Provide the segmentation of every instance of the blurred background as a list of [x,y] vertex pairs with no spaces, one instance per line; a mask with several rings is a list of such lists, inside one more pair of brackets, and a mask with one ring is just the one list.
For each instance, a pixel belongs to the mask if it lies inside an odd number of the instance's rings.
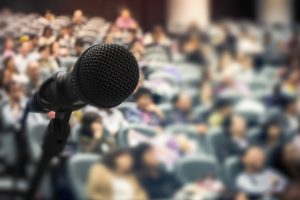
[[19,134],[20,122],[27,100],[47,77],[58,71],[70,71],[77,59],[86,48],[97,43],[114,43],[123,45],[131,51],[138,61],[140,69],[140,80],[135,93],[117,108],[103,109],[88,106],[73,113],[70,123],[71,133],[63,154],[53,159],[35,199],[94,199],[133,200],[156,199],[213,200],[217,199],[240,200],[300,200],[300,134],[299,130],[300,98],[300,34],[298,24],[300,20],[300,2],[295,0],[96,0],[55,0],[51,1],[27,0],[0,0],[0,199],[14,199],[14,195],[21,195],[27,188],[41,154],[41,147],[48,122],[56,113],[41,114],[31,113],[26,123],[26,133]]

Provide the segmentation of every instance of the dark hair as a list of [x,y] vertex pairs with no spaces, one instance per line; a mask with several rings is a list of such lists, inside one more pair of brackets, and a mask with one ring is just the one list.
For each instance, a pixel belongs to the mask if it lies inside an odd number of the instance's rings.
[[46,45],[42,45],[44,46],[40,46],[38,49],[38,52],[41,52],[47,49],[48,47],[50,51],[51,50],[50,46]]
[[102,163],[108,168],[114,170],[117,168],[116,163],[116,159],[121,156],[127,154],[131,156],[132,156],[132,153],[130,149],[126,148],[118,148],[120,149],[116,149],[106,154],[102,160]]
[[[231,125],[233,121],[233,117],[236,116],[238,116],[244,118],[241,114],[237,113],[233,113],[231,114],[224,119],[222,126],[225,132],[228,133],[229,133],[229,130]],[[247,124],[247,121],[246,122]]]
[[43,30],[42,36],[45,36],[47,32],[47,31],[51,31],[51,35],[52,33],[52,28],[50,26],[46,26]]
[[91,136],[92,136],[91,125],[95,122],[97,122],[102,123],[102,119],[101,119],[100,115],[96,114],[98,113],[93,112],[89,112],[85,114],[84,114],[81,120],[81,126],[80,131],[82,135]]
[[283,95],[282,98],[281,105],[282,109],[286,110],[288,107],[289,106],[297,101],[296,97],[294,96],[287,95]]
[[231,99],[229,98],[218,98],[215,103],[215,109],[218,110],[231,106],[233,104]]
[[84,41],[81,39],[77,39],[75,42],[75,46],[79,47],[83,47],[84,45]]
[[9,62],[9,61],[13,60],[13,57],[9,56],[10,57],[6,57],[3,61],[4,70],[6,68]]
[[150,90],[146,88],[141,87],[143,88],[138,89],[134,95],[134,99],[137,100],[141,97],[145,95],[149,96],[153,99],[151,90]]
[[[281,128],[281,131],[283,131],[283,124],[282,119],[281,119],[278,117],[273,117],[269,119],[263,124],[261,138],[262,141],[266,141],[268,136],[268,129],[272,126],[277,126]],[[283,139],[283,134],[281,134],[281,138]]]
[[140,144],[134,148],[133,153],[135,160],[134,166],[134,170],[138,172],[143,170],[145,166],[144,165],[143,157],[147,151],[151,150],[152,148],[152,146],[151,145],[146,143],[141,143],[143,144]]

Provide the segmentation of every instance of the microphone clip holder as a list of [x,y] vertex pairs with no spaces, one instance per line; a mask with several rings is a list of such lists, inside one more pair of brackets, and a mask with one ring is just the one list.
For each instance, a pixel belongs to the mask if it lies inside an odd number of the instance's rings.
[[42,180],[43,176],[47,170],[50,163],[53,157],[58,156],[63,150],[68,139],[70,133],[69,120],[71,116],[72,111],[65,111],[59,112],[59,111],[55,113],[55,118],[50,121],[48,126],[46,130],[44,141],[42,148],[42,153],[40,161],[39,161],[35,172],[31,181],[29,189],[25,195],[25,200],[30,200],[35,199],[35,194]]

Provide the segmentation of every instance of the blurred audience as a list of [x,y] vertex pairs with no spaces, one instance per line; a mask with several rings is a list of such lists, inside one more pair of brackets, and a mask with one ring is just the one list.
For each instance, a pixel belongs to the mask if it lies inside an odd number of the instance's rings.
[[287,179],[280,174],[272,169],[265,166],[266,158],[264,153],[262,149],[258,147],[250,147],[245,153],[243,157],[244,169],[242,173],[238,175],[236,182],[237,188],[249,196],[249,198],[260,198],[275,195],[273,194],[279,195],[277,194],[282,193],[287,185]]
[[138,182],[133,172],[134,159],[131,152],[128,150],[119,149],[109,153],[104,157],[102,162],[94,165],[91,169],[88,176],[87,189],[87,197],[90,199],[96,199],[94,200],[103,199],[111,199],[138,200],[142,200],[147,199],[147,195],[141,186]]
[[[91,45],[102,43],[122,45],[130,50],[137,60],[140,68],[140,79],[134,94],[123,103],[115,108],[96,108],[88,106],[73,113],[70,121],[71,135],[62,156],[70,167],[63,164],[53,166],[52,177],[58,177],[55,172],[59,171],[64,184],[54,183],[50,187],[54,197],[61,197],[62,191],[72,190],[74,183],[66,178],[74,164],[73,160],[84,163],[89,154],[97,155],[99,161],[90,169],[85,167],[84,171],[89,173],[86,191],[81,187],[83,193],[90,199],[225,199],[250,200],[260,198],[278,198],[284,200],[298,200],[299,194],[300,133],[299,123],[300,87],[299,64],[300,47],[299,32],[296,27],[264,27],[258,24],[241,21],[223,21],[209,24],[205,29],[192,22],[186,32],[177,35],[168,32],[167,27],[157,23],[149,32],[139,25],[139,20],[129,8],[122,8],[115,20],[111,21],[98,16],[91,17],[79,9],[74,11],[72,16],[58,15],[48,10],[42,15],[34,13],[16,13],[6,9],[0,12],[0,178],[9,176],[1,170],[14,167],[15,149],[28,153],[28,159],[24,157],[24,169],[32,169],[36,164],[30,152],[40,146],[39,138],[33,137],[31,132],[42,131],[34,128],[43,127],[47,121],[55,117],[55,113],[51,112],[46,115],[38,114],[30,114],[26,125],[29,132],[23,135],[27,145],[7,140],[7,136],[18,139],[21,119],[26,105],[26,100],[30,98],[44,81],[54,73],[60,71],[71,71],[78,57]],[[192,179],[206,169],[207,163],[213,164],[227,177],[203,177],[196,181]],[[186,170],[193,174],[185,177],[186,182],[178,181],[182,169],[176,165],[187,159]],[[79,171],[75,176],[83,181],[84,172]],[[240,172],[238,166],[242,160],[245,168]],[[192,168],[196,162],[201,162],[203,167]],[[190,156],[197,156],[196,160],[186,158]]]
[[172,198],[172,195],[180,188],[180,184],[174,175],[166,171],[158,160],[157,153],[154,148],[147,144],[142,144],[134,148],[135,167],[134,170],[141,184],[145,189],[148,195],[149,199]]

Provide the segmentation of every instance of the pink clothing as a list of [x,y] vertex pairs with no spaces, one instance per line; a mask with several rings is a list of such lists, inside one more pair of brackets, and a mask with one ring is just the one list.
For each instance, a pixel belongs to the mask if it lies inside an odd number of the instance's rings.
[[137,24],[135,20],[132,18],[128,18],[120,17],[116,20],[116,24],[118,28],[123,29],[128,29],[135,28]]

